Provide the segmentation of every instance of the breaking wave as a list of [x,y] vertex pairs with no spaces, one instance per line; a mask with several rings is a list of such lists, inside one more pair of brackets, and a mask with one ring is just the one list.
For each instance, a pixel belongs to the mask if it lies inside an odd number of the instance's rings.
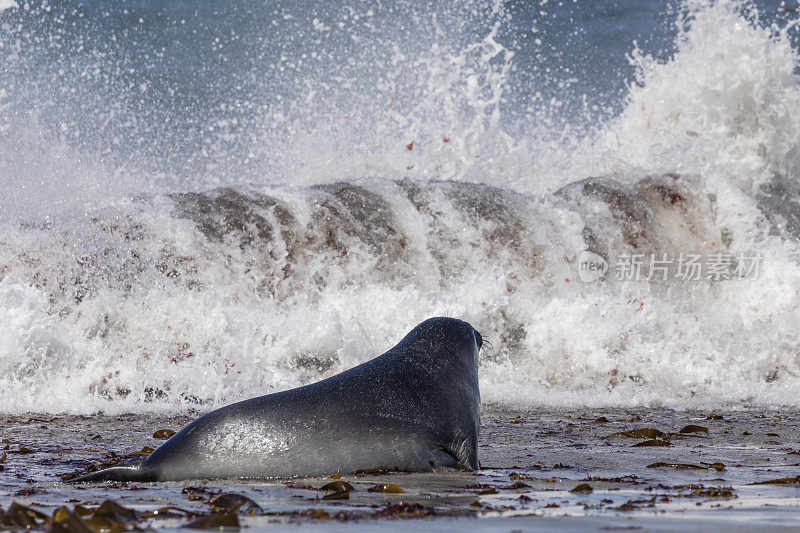
[[[765,23],[751,3],[690,1],[679,10],[673,54],[657,59],[634,47],[629,58],[636,72],[618,113],[579,130],[553,118],[553,101],[541,96],[521,124],[505,119],[514,53],[501,39],[509,15],[492,3],[466,13],[490,22],[479,40],[449,39],[450,22],[427,12],[414,23],[433,27],[423,51],[390,47],[375,100],[354,92],[355,80],[339,80],[348,91],[324,97],[326,68],[285,67],[295,74],[309,68],[308,92],[290,103],[264,105],[243,134],[229,121],[227,135],[192,132],[187,146],[209,136],[208,157],[185,154],[186,175],[173,169],[173,160],[141,161],[130,154],[156,146],[148,136],[135,146],[88,148],[85,135],[53,135],[50,119],[21,105],[18,81],[0,84],[0,166],[6,194],[0,228],[0,409],[9,412],[175,411],[206,408],[315,381],[360,363],[388,349],[421,320],[438,315],[457,316],[472,323],[492,345],[480,353],[483,401],[531,405],[641,405],[798,404],[793,392],[800,384],[800,190],[796,180],[800,169],[800,84],[795,21]],[[676,260],[689,255],[730,260],[730,273],[748,257],[758,264],[748,276],[681,278],[672,270],[659,277],[647,262],[652,258]],[[5,66],[20,74],[29,63],[24,36],[15,42],[4,28]],[[585,250],[606,260],[610,268],[603,278],[584,282],[579,268]],[[644,261],[638,278],[622,271],[631,256]],[[323,34],[339,26],[315,18],[314,31]],[[376,22],[368,35],[343,32],[354,39],[382,34]],[[392,99],[399,87],[413,96]],[[0,17],[19,10],[10,4]]]

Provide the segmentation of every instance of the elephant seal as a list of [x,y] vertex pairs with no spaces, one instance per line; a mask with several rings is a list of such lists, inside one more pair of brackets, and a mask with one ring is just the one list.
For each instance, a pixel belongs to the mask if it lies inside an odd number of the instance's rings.
[[477,447],[480,401],[478,379],[478,352],[482,344],[482,336],[466,322],[451,318],[432,318],[418,325],[388,352],[356,367],[319,382],[298,388],[242,401],[210,412],[186,426],[146,458],[97,471],[75,478],[74,482],[101,481],[173,481],[189,479],[298,477],[330,475],[337,472],[350,473],[363,469],[386,468],[407,471],[421,471],[440,466],[478,468]]

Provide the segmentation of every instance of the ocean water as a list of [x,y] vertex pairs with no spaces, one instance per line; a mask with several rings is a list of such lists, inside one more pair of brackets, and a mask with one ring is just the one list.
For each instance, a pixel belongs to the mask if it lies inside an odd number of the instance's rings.
[[412,327],[429,316],[450,315],[470,321],[491,344],[480,353],[483,401],[514,406],[800,406],[800,119],[800,13],[773,1],[595,2],[308,2],[149,0],[34,2],[0,0],[0,410],[7,413],[185,412],[298,386],[350,368],[390,348]]

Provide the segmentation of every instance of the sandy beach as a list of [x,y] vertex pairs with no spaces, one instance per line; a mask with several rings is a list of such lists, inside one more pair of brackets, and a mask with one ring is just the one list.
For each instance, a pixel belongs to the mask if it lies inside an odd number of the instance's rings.
[[[186,483],[89,484],[75,485],[63,482],[60,476],[146,448],[156,448],[162,441],[151,436],[159,429],[177,429],[192,417],[160,417],[140,415],[77,417],[13,416],[3,419],[4,458],[0,488],[0,505],[7,511],[13,502],[42,512],[36,528],[52,527],[52,515],[62,506],[91,523],[92,511],[108,499],[134,512],[117,525],[167,529],[184,526],[204,517],[225,517],[252,531],[336,530],[373,529],[378,521],[385,530],[443,531],[457,529],[540,531],[687,530],[719,531],[796,530],[800,525],[800,415],[797,411],[723,410],[714,413],[657,409],[512,410],[485,404],[480,443],[480,472],[446,470],[428,473],[370,472],[330,479],[194,481]],[[332,481],[348,482],[353,488],[336,493],[319,489]],[[226,515],[224,504],[242,500],[242,506]],[[222,498],[226,493],[246,496]]]

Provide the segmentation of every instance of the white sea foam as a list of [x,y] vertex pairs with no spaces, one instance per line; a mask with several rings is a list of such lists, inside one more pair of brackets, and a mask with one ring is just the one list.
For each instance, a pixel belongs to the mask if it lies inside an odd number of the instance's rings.
[[1,13],[6,10],[11,9],[18,8],[19,4],[14,0],[0,0],[0,13]]
[[[389,348],[417,323],[436,314],[468,319],[492,344],[481,353],[481,388],[484,401],[527,404],[700,406],[733,403],[798,405],[793,391],[800,385],[800,294],[800,253],[794,206],[800,149],[798,58],[788,39],[793,26],[766,27],[739,1],[689,4],[681,16],[675,56],[660,62],[634,49],[631,58],[640,73],[619,116],[580,132],[549,132],[545,113],[526,137],[504,132],[499,104],[512,53],[497,43],[496,28],[460,50],[431,48],[421,56],[395,49],[396,73],[421,72],[428,76],[415,104],[382,102],[383,114],[321,115],[319,128],[302,123],[311,117],[269,122],[261,131],[264,152],[274,151],[281,134],[288,139],[269,164],[279,179],[250,185],[235,177],[216,190],[176,187],[177,193],[150,193],[42,213],[27,212],[24,194],[7,207],[14,214],[0,225],[0,407],[8,412],[178,411],[193,407],[207,408],[313,381],[353,366]],[[622,281],[609,274],[604,281],[581,283],[575,260],[588,248],[616,264],[622,254],[719,254],[762,258],[756,279]],[[66,176],[40,195],[58,201],[105,189],[102,184],[139,175],[134,168],[113,171],[78,156],[66,144],[46,144],[35,135],[0,151],[0,169],[22,180]],[[33,173],[28,166],[30,147],[41,149]]]

